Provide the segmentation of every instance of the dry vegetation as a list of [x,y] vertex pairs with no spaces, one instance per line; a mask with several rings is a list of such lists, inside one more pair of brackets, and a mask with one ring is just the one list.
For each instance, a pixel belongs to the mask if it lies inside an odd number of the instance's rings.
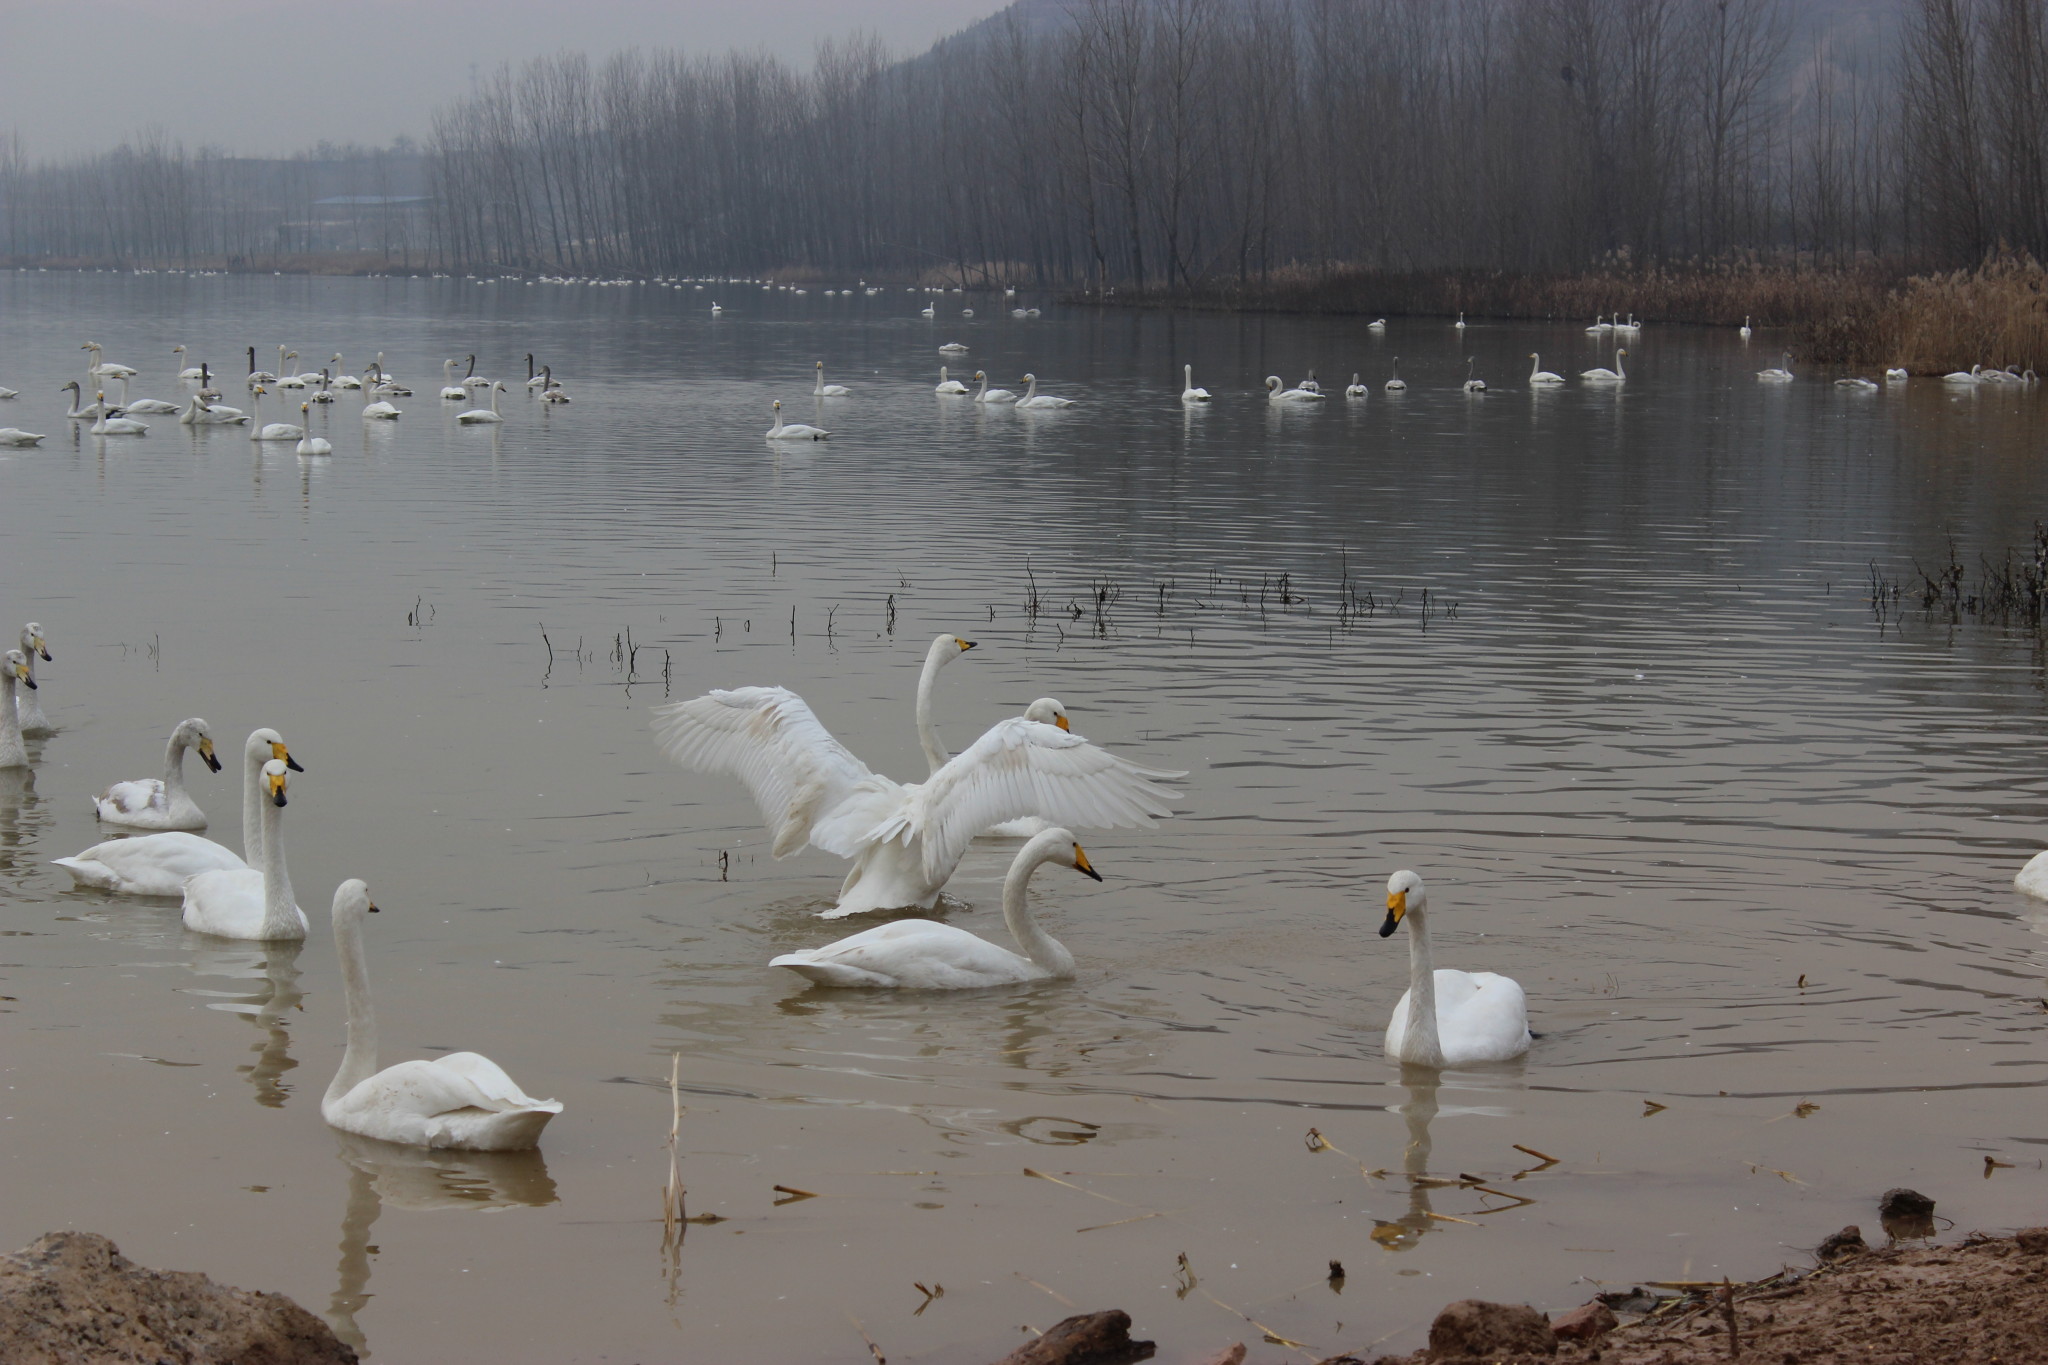
[[1979,268],[1911,278],[1888,290],[1845,291],[1842,299],[1815,315],[1804,330],[1805,352],[1815,362],[1859,367],[1900,366],[1916,374],[1940,374],[1981,364],[1988,368],[2048,369],[2048,271],[2030,257],[2005,256],[1991,260]]

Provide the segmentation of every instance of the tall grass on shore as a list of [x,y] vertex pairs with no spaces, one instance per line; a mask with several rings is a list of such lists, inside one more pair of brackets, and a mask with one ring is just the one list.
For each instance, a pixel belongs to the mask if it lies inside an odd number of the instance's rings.
[[1878,298],[1850,297],[1809,324],[1802,337],[1807,358],[1816,363],[1872,367],[1902,367],[1915,374],[1938,374],[1982,365],[1988,368],[2048,369],[2048,271],[2029,256],[1999,256],[1974,269],[1910,278]]

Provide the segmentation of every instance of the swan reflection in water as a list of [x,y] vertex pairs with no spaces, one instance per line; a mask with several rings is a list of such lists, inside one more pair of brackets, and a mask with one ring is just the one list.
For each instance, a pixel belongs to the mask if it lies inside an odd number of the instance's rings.
[[[1443,1176],[1431,1174],[1432,1123],[1443,1113],[1438,1099],[1446,1075],[1430,1068],[1403,1066],[1400,1080],[1408,1101],[1389,1109],[1402,1115],[1408,1134],[1401,1168],[1409,1183],[1407,1213],[1392,1221],[1377,1221],[1371,1235],[1374,1242],[1386,1250],[1405,1251],[1417,1245],[1424,1234],[1445,1225],[1471,1224],[1476,1216],[1524,1206],[1515,1200],[1530,1202],[1528,1196],[1492,1189],[1481,1191],[1480,1206],[1463,1208],[1457,1217],[1441,1214],[1431,1207],[1431,1191],[1441,1189],[1472,1191],[1472,1181],[1455,1173]],[[1500,1106],[1453,1105],[1445,1116],[1476,1115],[1499,1118],[1511,1117],[1513,1111]],[[1452,1076],[1452,1089],[1473,1088]],[[1499,1078],[1485,1089],[1499,1090]]]
[[48,804],[35,791],[35,769],[30,767],[0,769],[0,878],[9,879],[38,868],[44,855],[39,855],[40,836],[51,819]]
[[191,947],[190,969],[197,975],[253,983],[245,990],[210,990],[186,987],[183,992],[209,1001],[206,1008],[243,1016],[262,1034],[250,1047],[257,1060],[236,1068],[255,1088],[257,1102],[265,1107],[282,1108],[293,1087],[282,1082],[284,1075],[299,1065],[289,1054],[288,1017],[299,1008],[304,995],[298,988],[299,972],[295,964],[304,941],[253,942],[221,939],[189,932],[184,936]]
[[371,1355],[355,1317],[370,1300],[371,1258],[378,1250],[370,1241],[370,1231],[387,1203],[396,1208],[423,1211],[457,1209],[484,1211],[543,1206],[557,1201],[556,1188],[539,1150],[491,1153],[417,1148],[382,1142],[336,1131],[340,1159],[348,1169],[348,1193],[342,1222],[337,1286],[326,1315],[338,1336],[366,1359]]

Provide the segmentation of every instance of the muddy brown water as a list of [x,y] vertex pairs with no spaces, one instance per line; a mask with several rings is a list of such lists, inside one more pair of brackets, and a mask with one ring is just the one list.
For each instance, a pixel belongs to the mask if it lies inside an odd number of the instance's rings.
[[[2043,918],[2009,880],[2048,839],[2042,640],[2033,631],[1920,612],[1874,621],[1867,575],[2024,542],[2048,501],[2042,396],[1914,384],[1873,396],[1752,381],[1778,341],[1653,327],[1633,344],[1625,391],[1527,392],[1528,352],[1567,374],[1608,359],[1577,327],[1480,326],[1075,313],[922,320],[921,298],[476,283],[0,274],[0,422],[50,433],[41,450],[0,452],[0,624],[46,626],[45,703],[62,729],[0,794],[0,1162],[7,1247],[64,1226],[106,1231],[136,1260],[291,1294],[384,1360],[868,1360],[980,1362],[1073,1310],[1121,1306],[1174,1351],[1250,1339],[1257,1360],[1416,1344],[1437,1306],[1469,1294],[1564,1306],[1611,1282],[1758,1275],[1907,1183],[1965,1228],[2040,1222],[2045,1176]],[[1105,884],[1046,868],[1033,895],[1081,965],[1078,981],[953,995],[814,991],[765,960],[847,931],[815,920],[844,868],[816,852],[775,863],[738,785],[676,772],[650,746],[648,707],[716,685],[787,684],[879,771],[918,773],[910,698],[924,642],[942,630],[982,642],[943,676],[939,720],[954,745],[1043,693],[1062,698],[1087,736],[1189,774],[1176,818],[1158,830],[1082,833]],[[204,715],[231,754],[254,725],[279,727],[305,765],[285,819],[292,875],[316,928],[302,951],[214,941],[181,930],[175,904],[76,892],[49,862],[98,839],[87,797],[111,780],[156,773],[166,733]],[[367,926],[386,1059],[475,1048],[565,1106],[535,1160],[431,1157],[337,1141],[317,1113],[342,1037],[327,900],[343,877],[365,877],[385,912]],[[136,441],[81,436],[58,404],[90,338],[144,373],[133,393],[181,398],[169,349],[182,341],[232,380],[245,345],[386,362],[416,390],[396,425],[364,427],[348,397],[317,417],[337,449],[326,461],[160,418]],[[1409,866],[1430,880],[1443,964],[1509,972],[1526,986],[1540,1037],[1525,1064],[1495,1072],[1405,1077],[1379,1054],[1406,954],[1377,935],[1387,874]],[[548,410],[515,383],[501,428],[459,429],[434,393],[446,355],[520,381],[534,350],[576,397]],[[935,398],[940,341],[1012,388],[1027,369],[1078,407],[1036,415]],[[665,1262],[659,1220],[671,1055],[680,1053],[689,1211],[720,1214]],[[956,879],[953,923],[999,938],[1000,848],[982,849]],[[1362,370],[1370,397],[1275,413],[1256,386],[1314,368],[1331,388]],[[833,439],[776,453],[761,442],[773,397]],[[221,839],[238,844],[237,780],[189,773]],[[1175,401],[1184,359],[1219,399],[1192,412]],[[812,405],[812,361],[857,396]],[[1494,391],[1467,399],[1461,343]],[[1398,351],[1407,394],[1378,388]]]

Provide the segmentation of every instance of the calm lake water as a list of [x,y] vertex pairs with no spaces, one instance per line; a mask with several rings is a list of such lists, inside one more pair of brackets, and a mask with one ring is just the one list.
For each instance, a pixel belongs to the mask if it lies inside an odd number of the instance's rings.
[[[2034,1221],[2048,1189],[2046,923],[2009,882],[2048,836],[2043,647],[2037,633],[1919,612],[1879,623],[1867,580],[2026,542],[2048,502],[2042,395],[1757,385],[1779,340],[1651,327],[1632,343],[1626,390],[1528,391],[1529,351],[1566,374],[1612,359],[1581,327],[1175,316],[1045,308],[1024,322],[987,296],[831,297],[718,289],[16,273],[0,276],[0,423],[50,433],[42,449],[0,452],[0,623],[42,622],[54,653],[32,785],[0,783],[1,1247],[68,1225],[109,1233],[136,1260],[290,1294],[382,1360],[869,1360],[983,1363],[1074,1310],[1125,1307],[1169,1359],[1245,1339],[1262,1362],[1418,1344],[1438,1307],[1467,1294],[1563,1308],[1612,1283],[1764,1274],[1907,1183],[1962,1229]],[[1040,694],[1062,698],[1082,733],[1140,761],[1189,770],[1178,817],[1155,831],[1082,832],[1103,885],[1049,867],[1033,884],[1044,917],[1081,963],[1078,981],[955,995],[815,991],[766,959],[848,931],[816,920],[845,866],[817,852],[774,863],[739,785],[676,771],[651,746],[648,707],[717,686],[785,684],[880,772],[921,774],[910,700],[926,641],[945,630],[982,643],[943,676],[938,715],[954,747]],[[165,735],[186,715],[206,716],[229,756],[253,726],[277,726],[305,766],[285,816],[292,877],[316,928],[301,952],[187,934],[175,904],[75,892],[49,861],[97,841],[89,794],[158,769]],[[429,1157],[341,1144],[317,1112],[343,1043],[328,899],[344,877],[365,877],[385,912],[366,926],[386,1060],[474,1048],[565,1106],[536,1159]],[[244,346],[385,363],[416,390],[397,424],[362,424],[354,396],[317,415],[331,460],[157,417],[146,438],[96,440],[65,420],[57,385],[83,372],[86,339],[143,372],[134,394],[179,398],[173,344],[238,382]],[[1430,880],[1440,963],[1519,978],[1541,1035],[1524,1066],[1427,1082],[1384,1061],[1379,1037],[1408,972],[1403,941],[1378,938],[1387,875],[1410,866]],[[514,382],[501,428],[459,428],[435,392],[445,356],[521,382],[532,350],[576,397],[547,409]],[[952,368],[1076,398],[1067,412],[990,411],[933,394],[943,341],[972,347]],[[697,1225],[670,1264],[659,1226],[671,1054],[681,1054],[683,1171]],[[954,923],[1000,939],[1001,846],[956,879]],[[1329,388],[1362,371],[1370,397],[1276,412],[1257,386],[1314,367]],[[238,845],[238,776],[187,772],[219,838]],[[833,439],[776,452],[762,442],[773,398]],[[1184,360],[1218,401],[1188,412],[1176,400]],[[815,359],[855,397],[809,399]],[[1492,392],[1460,393],[1468,350]],[[1379,389],[1397,353],[1407,394]]]

